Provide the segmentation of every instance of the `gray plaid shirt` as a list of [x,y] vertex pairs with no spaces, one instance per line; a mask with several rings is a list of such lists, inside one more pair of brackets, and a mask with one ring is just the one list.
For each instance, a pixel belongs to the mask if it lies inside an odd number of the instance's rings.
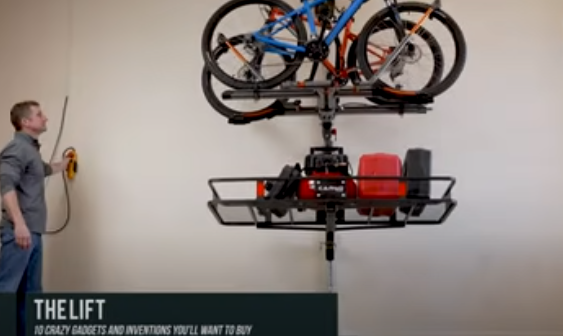
[[[47,209],[45,197],[45,186],[44,181],[45,177],[51,175],[52,171],[49,165],[42,160],[39,150],[40,145],[38,141],[29,135],[21,132],[16,132],[13,139],[4,147],[0,153],[0,192],[3,197],[10,190],[15,190],[23,217],[26,222],[28,229],[32,232],[41,234],[45,233],[47,217]],[[13,222],[3,204],[0,226],[13,225]]]

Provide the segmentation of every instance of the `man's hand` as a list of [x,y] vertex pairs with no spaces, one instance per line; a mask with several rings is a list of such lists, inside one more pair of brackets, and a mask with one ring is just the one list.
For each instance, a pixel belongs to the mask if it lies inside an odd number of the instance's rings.
[[71,159],[67,157],[66,157],[61,161],[61,165],[63,168],[61,169],[66,170],[68,167],[69,163]]
[[23,221],[15,221],[14,224],[14,232],[16,243],[19,246],[23,249],[28,249],[31,245],[31,235],[29,230],[25,222]]
[[18,201],[17,195],[15,189],[11,189],[3,194],[2,201],[4,206],[11,218],[14,228],[14,233],[16,244],[22,248],[28,248],[31,244],[31,238],[30,233],[25,220],[21,212]]
[[65,157],[62,161],[54,163],[53,163],[50,165],[51,169],[51,174],[56,174],[61,172],[67,169],[68,166],[71,158]]

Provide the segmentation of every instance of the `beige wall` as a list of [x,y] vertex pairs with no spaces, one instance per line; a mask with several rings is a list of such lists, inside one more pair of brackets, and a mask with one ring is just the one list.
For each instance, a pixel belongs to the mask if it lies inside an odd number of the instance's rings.
[[[72,223],[62,234],[46,237],[45,289],[55,291],[317,291],[325,289],[325,265],[318,245],[321,235],[220,227],[204,205],[211,195],[205,182],[212,176],[277,174],[282,164],[300,161],[318,138],[317,120],[290,118],[244,127],[228,126],[208,105],[200,91],[201,58],[199,48],[201,30],[207,18],[222,0],[210,0],[194,6],[192,1],[74,1],[71,14],[68,1],[53,0],[48,2],[0,1],[0,109],[5,113],[16,100],[31,98],[41,101],[50,117],[50,132],[43,137],[45,159],[51,154],[65,94],[71,94],[67,122],[61,148],[71,145],[79,149],[81,173],[72,186]],[[542,335],[542,331],[562,332],[563,230],[560,217],[563,161],[563,131],[562,76],[553,75],[562,67],[561,0],[448,1],[443,3],[465,29],[469,47],[468,65],[458,85],[437,101],[434,112],[424,117],[338,117],[339,143],[346,147],[354,163],[363,152],[384,151],[403,153],[410,146],[427,146],[434,150],[436,174],[453,174],[459,179],[455,194],[461,204],[447,225],[441,227],[350,233],[340,235],[337,270],[343,329],[365,335],[480,335]],[[49,182],[50,229],[55,229],[65,219],[61,183],[58,179]],[[0,122],[0,140],[7,141],[12,133],[6,113]],[[364,9],[363,19],[376,9]],[[366,6],[381,6],[377,0]]]

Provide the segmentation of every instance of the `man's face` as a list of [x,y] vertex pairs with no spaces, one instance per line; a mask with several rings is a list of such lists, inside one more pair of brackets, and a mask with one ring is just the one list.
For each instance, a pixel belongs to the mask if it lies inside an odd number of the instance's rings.
[[30,113],[29,117],[25,118],[23,121],[23,126],[33,132],[37,134],[44,133],[47,129],[47,123],[48,119],[47,118],[40,107],[36,106],[32,106],[30,109]]

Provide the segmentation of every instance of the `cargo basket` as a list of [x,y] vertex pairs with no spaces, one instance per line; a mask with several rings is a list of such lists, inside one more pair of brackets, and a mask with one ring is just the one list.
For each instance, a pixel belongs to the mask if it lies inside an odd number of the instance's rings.
[[[410,225],[438,225],[444,223],[458,203],[450,195],[455,182],[453,177],[440,176],[425,178],[373,176],[313,177],[304,176],[289,180],[278,177],[244,177],[212,178],[208,182],[213,194],[212,200],[208,201],[208,207],[219,223],[226,226],[253,226],[260,229],[304,230],[308,231],[335,231],[369,229],[400,228]],[[423,182],[430,185],[430,193],[424,196],[411,196],[407,193],[400,197],[359,198],[357,194],[351,193],[348,187],[349,179],[356,183],[367,180],[390,180],[399,181],[406,189],[410,185]],[[313,198],[302,198],[298,193],[282,198],[271,198],[264,194],[264,186],[268,183],[281,182],[298,184],[307,183],[316,191]],[[372,215],[377,212],[379,216]]]

